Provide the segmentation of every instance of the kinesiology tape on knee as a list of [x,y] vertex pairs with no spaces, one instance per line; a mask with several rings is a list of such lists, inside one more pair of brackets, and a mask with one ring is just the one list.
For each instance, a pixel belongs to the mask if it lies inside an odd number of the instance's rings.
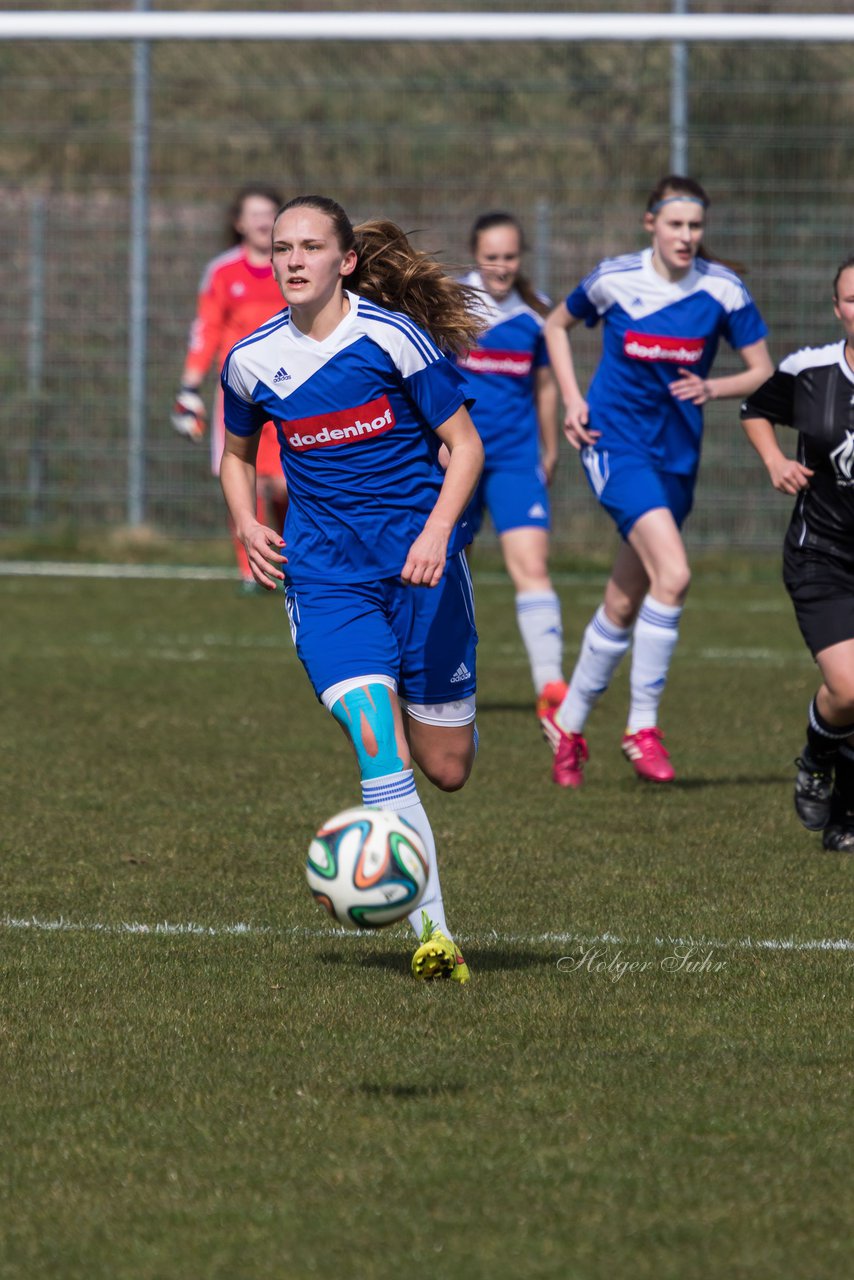
[[405,767],[398,753],[390,690],[383,684],[369,684],[351,689],[340,697],[331,709],[333,717],[343,725],[355,748],[363,780],[401,772]]

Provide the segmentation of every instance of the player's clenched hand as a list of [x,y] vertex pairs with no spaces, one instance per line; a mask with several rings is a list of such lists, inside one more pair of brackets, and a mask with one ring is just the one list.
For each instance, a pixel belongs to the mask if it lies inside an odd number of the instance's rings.
[[425,528],[411,546],[400,576],[402,581],[414,586],[435,587],[441,580],[446,561],[448,538]]
[[204,403],[196,390],[188,387],[181,387],[175,399],[171,415],[172,428],[195,443],[199,443],[205,434],[207,419]]
[[571,445],[577,450],[589,445],[593,445],[600,436],[600,432],[589,428],[589,409],[586,400],[580,398],[567,404],[564,422],[564,434]]
[[280,534],[268,527],[256,522],[240,535],[254,579],[267,590],[275,590],[279,582],[284,581],[284,574],[280,566],[287,563],[287,557],[281,553],[285,544]]
[[768,466],[770,479],[774,488],[780,492],[794,496],[802,489],[807,488],[814,471],[795,460],[783,457],[776,459]]

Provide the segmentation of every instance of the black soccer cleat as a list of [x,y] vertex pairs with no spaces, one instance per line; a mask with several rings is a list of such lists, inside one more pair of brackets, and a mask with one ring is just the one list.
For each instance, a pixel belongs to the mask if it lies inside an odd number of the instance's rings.
[[823,834],[823,846],[825,850],[830,851],[849,853],[854,854],[854,813],[849,813],[847,817],[851,820],[847,823],[830,822],[825,828]]
[[854,809],[848,807],[839,792],[834,791],[831,798],[831,812],[823,834],[823,848],[828,851],[848,853],[854,853]]
[[831,796],[833,788],[833,765],[818,766],[805,750],[802,755],[795,760],[798,770],[794,787],[794,806],[798,817],[804,827],[812,831],[823,830],[829,822],[831,810]]

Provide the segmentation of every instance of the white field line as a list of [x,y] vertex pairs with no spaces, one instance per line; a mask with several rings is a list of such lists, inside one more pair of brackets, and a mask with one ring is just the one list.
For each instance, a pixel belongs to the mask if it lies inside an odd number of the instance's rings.
[[[63,918],[48,920],[31,917],[0,917],[0,929],[52,933],[86,933],[116,936],[134,935],[172,937],[239,937],[266,936],[284,938],[350,938],[371,935],[371,931],[352,932],[333,928],[276,927],[243,923],[207,925],[194,922],[125,922],[73,921]],[[513,934],[489,932],[457,936],[460,943],[610,946],[636,946],[650,943],[658,947],[687,947],[752,951],[808,952],[815,951],[854,953],[854,939],[732,938],[726,940],[701,937],[682,937],[625,938],[606,931],[596,937],[572,932],[546,932],[539,934]]]
[[111,579],[119,580],[126,579],[213,581],[232,581],[237,583],[237,574],[233,568],[217,567],[130,564],[0,560],[0,576]]
[[[0,576],[21,577],[45,577],[120,580],[138,579],[149,580],[229,581],[237,584],[237,575],[233,568],[217,567],[146,564],[94,563],[45,561],[0,560]],[[595,575],[565,572],[552,574],[553,580],[568,585],[599,582]],[[506,574],[499,571],[475,572],[479,584],[507,586],[509,580]]]

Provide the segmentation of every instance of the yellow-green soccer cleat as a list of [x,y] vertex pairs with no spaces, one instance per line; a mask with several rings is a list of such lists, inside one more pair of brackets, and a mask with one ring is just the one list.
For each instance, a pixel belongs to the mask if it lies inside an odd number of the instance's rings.
[[438,978],[448,978],[461,984],[470,980],[470,972],[461,953],[453,941],[431,921],[426,911],[422,911],[422,930],[420,944],[414,954],[411,965],[413,976],[419,979],[426,980]]

